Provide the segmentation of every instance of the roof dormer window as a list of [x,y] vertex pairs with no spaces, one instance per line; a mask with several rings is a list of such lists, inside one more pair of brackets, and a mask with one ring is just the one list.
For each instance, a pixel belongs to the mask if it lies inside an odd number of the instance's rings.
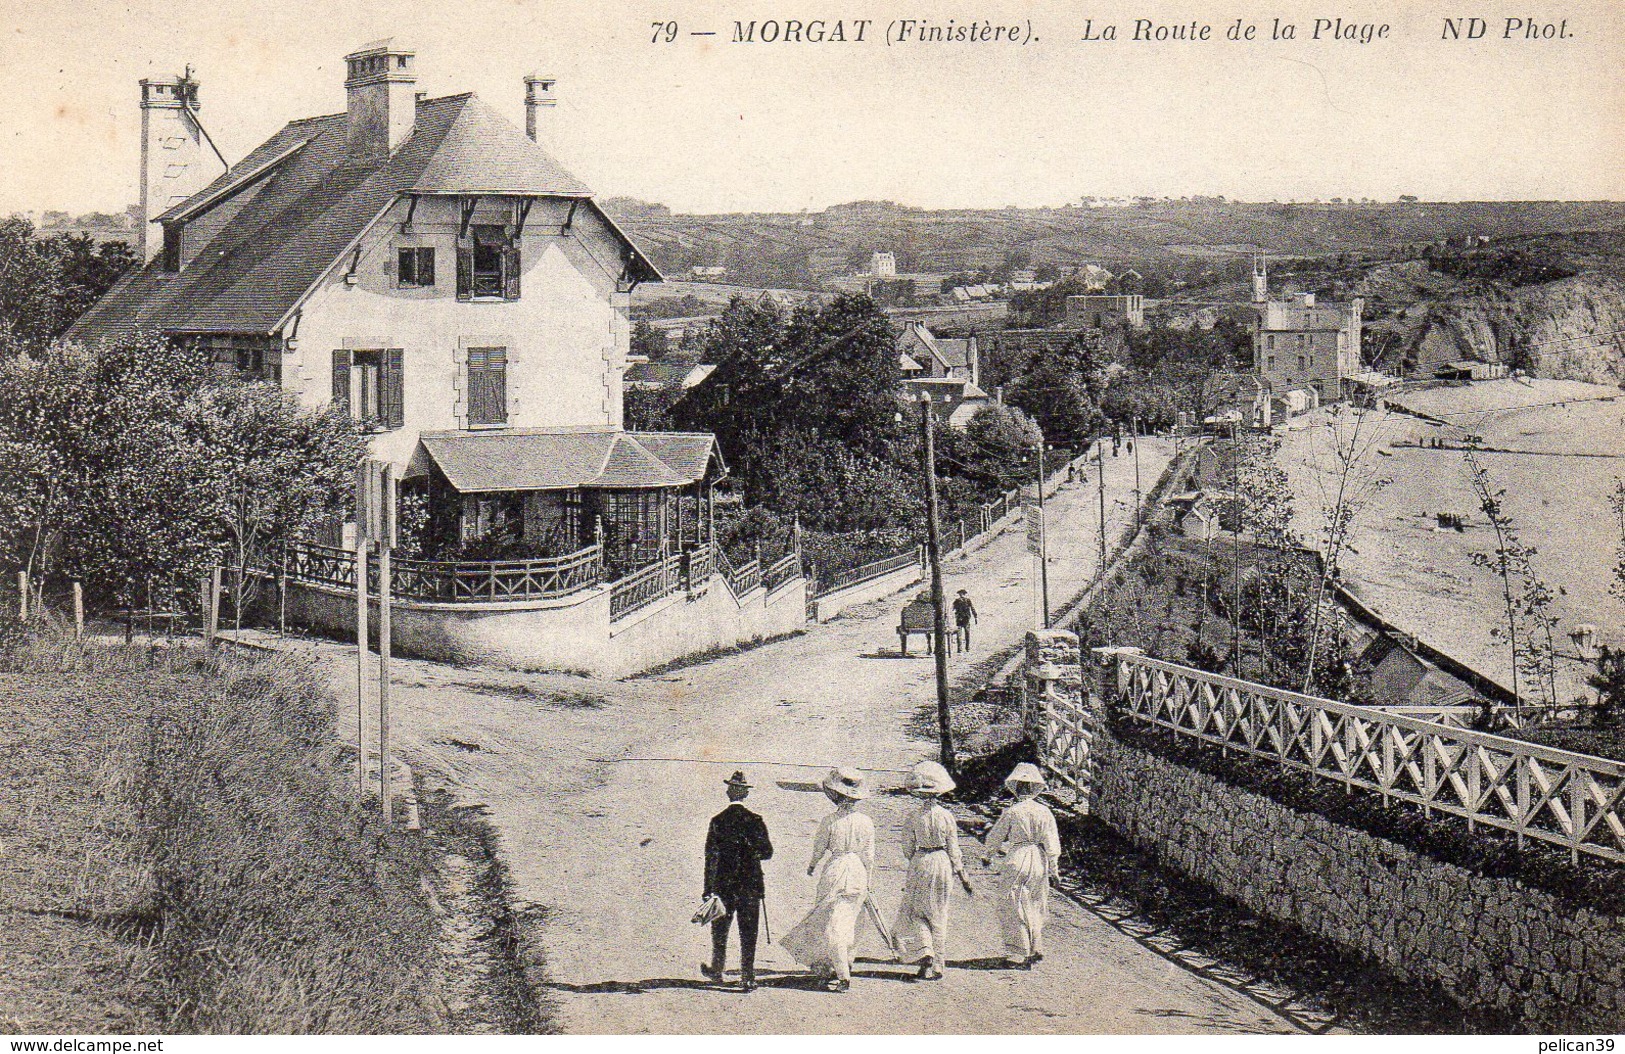
[[520,251],[517,241],[505,225],[471,225],[469,239],[458,247],[458,298],[465,300],[517,300],[520,296]]

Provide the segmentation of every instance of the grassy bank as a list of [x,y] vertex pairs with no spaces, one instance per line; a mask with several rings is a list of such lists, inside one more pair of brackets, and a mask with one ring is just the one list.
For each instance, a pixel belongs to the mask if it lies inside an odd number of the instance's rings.
[[353,757],[334,736],[332,706],[310,667],[293,659],[75,645],[56,638],[12,639],[0,659],[0,841],[7,843],[1,909],[9,916],[0,953],[0,1026],[15,1031],[418,1032],[443,1030],[436,920],[428,898],[434,863],[420,838],[384,832],[353,800]]

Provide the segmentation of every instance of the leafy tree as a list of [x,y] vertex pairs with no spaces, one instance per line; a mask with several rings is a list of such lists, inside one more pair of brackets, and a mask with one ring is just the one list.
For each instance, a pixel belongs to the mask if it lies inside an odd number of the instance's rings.
[[[230,550],[232,566],[240,570],[279,543],[307,532],[325,518],[343,510],[353,492],[353,473],[367,446],[346,414],[328,405],[315,410],[301,407],[295,397],[278,387],[262,383],[229,383],[200,390],[180,410],[200,457],[189,483],[205,499]],[[244,610],[244,577],[239,573],[233,584],[236,611]]]
[[159,339],[142,337],[88,348],[66,343],[49,344],[36,355],[0,359],[0,560],[28,571],[32,579],[61,574],[84,580],[94,601],[130,603],[149,580],[193,579],[235,547],[241,553],[309,526],[348,485],[362,442],[350,423],[326,411],[304,411],[277,389],[218,377],[207,353]]
[[1605,644],[1601,648],[1595,662],[1596,671],[1587,678],[1587,683],[1598,691],[1598,702],[1593,714],[1594,722],[1602,727],[1614,724],[1625,711],[1625,648],[1615,648]]
[[789,467],[778,458],[815,455],[826,441],[873,460],[895,461],[909,433],[897,419],[899,375],[894,337],[885,314],[866,296],[841,296],[822,306],[804,306],[787,315],[774,303],[735,298],[723,315],[709,324],[701,356],[718,368],[679,402],[673,413],[679,426],[715,432],[737,475],[751,493],[783,492],[780,480]]
[[964,467],[970,477],[985,484],[990,489],[1002,491],[1032,481],[1036,468],[1030,463],[1044,437],[1036,425],[1020,408],[1002,404],[990,404],[978,410],[967,423],[961,448]]
[[1047,439],[1075,449],[1084,446],[1100,426],[1099,400],[1106,387],[1104,370],[1107,362],[1102,352],[1103,336],[1093,332],[1076,334],[1063,345],[1038,358],[1028,372],[1013,383],[1007,393],[1007,401],[1022,409],[1035,419]]
[[669,341],[667,333],[645,320],[639,320],[634,323],[631,336],[630,353],[635,356],[641,356],[652,362],[663,360],[669,352]]
[[657,388],[629,387],[623,393],[623,414],[625,428],[635,431],[657,431],[668,430],[673,427],[673,409],[685,393],[682,383],[674,380]]
[[36,349],[60,334],[134,264],[134,255],[123,241],[98,244],[86,235],[38,236],[29,221],[13,216],[0,221],[0,354],[12,354],[25,349]]
[[1139,421],[1142,427],[1151,430],[1163,430],[1175,426],[1181,406],[1180,390],[1175,386],[1130,370],[1115,378],[1102,397],[1101,410],[1108,419],[1121,422]]

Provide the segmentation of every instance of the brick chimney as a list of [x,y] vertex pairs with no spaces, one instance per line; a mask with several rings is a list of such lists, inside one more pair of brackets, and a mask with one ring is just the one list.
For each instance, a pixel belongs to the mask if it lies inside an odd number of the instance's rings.
[[347,137],[349,154],[357,160],[376,160],[389,156],[411,135],[415,121],[416,99],[415,54],[397,47],[388,39],[369,44],[346,57]]
[[531,73],[524,78],[525,88],[526,134],[532,139],[551,152],[556,152],[555,111],[558,103],[555,91],[556,79]]
[[194,116],[200,107],[197,82],[188,72],[173,79],[141,79],[141,174],[139,190],[138,249],[143,262],[152,260],[162,246],[162,238],[152,225],[154,218],[201,189],[219,174],[219,168],[204,156],[201,126]]

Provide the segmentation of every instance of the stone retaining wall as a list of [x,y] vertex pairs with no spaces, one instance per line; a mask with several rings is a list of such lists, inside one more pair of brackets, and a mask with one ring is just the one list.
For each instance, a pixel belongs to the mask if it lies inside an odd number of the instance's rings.
[[1625,1027],[1625,919],[1565,905],[1551,895],[1504,878],[1482,876],[1311,813],[1303,813],[1125,743],[1108,731],[1097,740],[1093,814],[1169,865],[1235,899],[1261,915],[1298,924],[1310,932],[1379,961],[1402,977],[1434,979],[1464,1005],[1508,1012],[1533,1030],[1618,1032]]

